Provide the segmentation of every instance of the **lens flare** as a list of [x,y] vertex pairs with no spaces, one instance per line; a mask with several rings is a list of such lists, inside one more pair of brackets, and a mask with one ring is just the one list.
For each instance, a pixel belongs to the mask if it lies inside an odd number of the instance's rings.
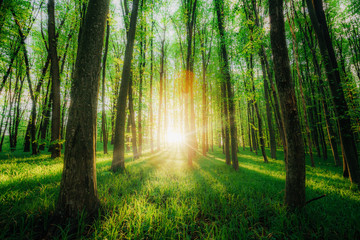
[[178,131],[172,130],[174,129],[170,129],[167,131],[166,138],[167,142],[170,143],[182,143],[184,139],[183,135]]

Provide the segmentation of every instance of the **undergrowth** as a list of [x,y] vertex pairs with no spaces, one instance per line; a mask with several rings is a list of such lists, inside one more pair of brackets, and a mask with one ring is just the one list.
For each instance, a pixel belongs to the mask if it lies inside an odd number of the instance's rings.
[[[54,226],[58,231],[50,238],[59,239],[280,239],[360,239],[360,194],[351,190],[350,181],[341,177],[341,169],[334,167],[332,162],[316,159],[317,168],[312,168],[307,164],[306,187],[307,200],[326,194],[326,197],[310,203],[302,210],[289,213],[283,205],[285,174],[283,161],[271,159],[268,164],[263,163],[261,155],[256,155],[248,150],[238,152],[240,168],[237,172],[225,164],[223,155],[219,149],[205,157],[199,156],[191,168],[187,165],[186,156],[179,148],[174,147],[154,154],[147,153],[141,158],[134,161],[129,157],[126,162],[127,171],[123,173],[109,172],[112,154],[105,155],[97,151],[97,167],[98,189],[101,206],[98,217],[89,225],[81,215],[75,232],[70,224],[63,226]],[[62,166],[62,159],[51,160],[49,154],[36,156],[26,155],[20,152],[0,154],[0,239],[38,239],[45,235],[51,224],[50,218],[53,214],[60,185]],[[280,160],[281,152],[277,152]]]

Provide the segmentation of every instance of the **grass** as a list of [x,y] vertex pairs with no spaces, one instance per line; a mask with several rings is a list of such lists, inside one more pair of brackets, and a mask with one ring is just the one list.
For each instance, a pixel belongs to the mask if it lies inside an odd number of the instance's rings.
[[[57,239],[237,239],[360,239],[360,193],[351,190],[351,184],[341,176],[341,168],[334,168],[332,162],[316,159],[317,168],[307,167],[306,192],[308,200],[326,193],[325,198],[312,202],[301,211],[288,213],[283,205],[285,174],[283,161],[271,159],[269,164],[263,164],[261,156],[248,151],[239,151],[240,170],[236,172],[224,163],[224,156],[218,148],[207,157],[199,157],[191,168],[187,165],[184,153],[175,147],[152,155],[148,153],[134,162],[129,156],[126,163],[127,173],[113,173],[109,171],[112,154],[107,155],[97,152],[97,165],[98,191],[102,206],[99,217],[92,223],[87,225],[80,217],[78,228],[74,231],[70,225],[57,226],[58,230],[52,238]],[[13,154],[5,153],[0,154],[0,239],[38,239],[47,231],[58,194],[62,168],[62,159],[51,160],[48,154],[33,157],[29,155],[25,155],[19,151]]]

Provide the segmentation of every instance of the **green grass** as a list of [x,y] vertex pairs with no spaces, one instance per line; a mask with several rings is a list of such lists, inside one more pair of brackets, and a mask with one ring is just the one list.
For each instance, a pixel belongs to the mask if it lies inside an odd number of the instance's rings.
[[[70,225],[58,227],[54,239],[82,238],[87,239],[360,239],[360,193],[351,190],[351,184],[341,176],[341,168],[334,168],[332,162],[316,159],[317,168],[307,167],[306,192],[308,200],[326,193],[325,198],[312,202],[299,212],[288,213],[283,205],[285,173],[283,161],[270,159],[270,164],[263,164],[261,156],[247,151],[241,151],[239,155],[240,169],[236,172],[224,163],[224,157],[219,148],[208,157],[199,157],[192,168],[187,166],[185,155],[178,149],[173,148],[153,155],[147,153],[135,162],[129,157],[126,164],[127,173],[113,173],[109,171],[112,154],[106,155],[98,152],[97,163],[98,193],[102,204],[100,216],[92,223],[88,225],[82,221],[74,232]],[[5,153],[0,154],[0,239],[37,239],[45,234],[51,222],[49,219],[54,209],[59,189],[62,167],[62,159],[51,160],[49,155],[32,156],[18,152],[13,154]]]

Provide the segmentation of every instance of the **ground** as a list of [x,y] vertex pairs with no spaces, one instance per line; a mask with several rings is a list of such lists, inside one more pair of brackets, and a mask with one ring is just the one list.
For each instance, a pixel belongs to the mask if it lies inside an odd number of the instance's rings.
[[[175,144],[153,154],[148,152],[135,161],[128,157],[126,164],[126,172],[113,174],[110,170],[112,153],[105,155],[98,151],[97,164],[98,191],[101,202],[100,216],[90,224],[84,222],[81,215],[78,226],[74,229],[74,225],[54,226],[57,230],[52,237],[56,239],[82,238],[87,239],[360,239],[360,194],[352,190],[349,181],[341,177],[341,168],[335,168],[332,161],[316,159],[317,168],[311,168],[309,163],[307,167],[306,195],[308,200],[326,194],[324,198],[309,203],[303,210],[289,213],[283,205],[285,173],[283,161],[271,159],[269,164],[263,163],[262,157],[247,150],[239,150],[240,171],[234,171],[231,166],[226,166],[221,149],[217,148],[206,157],[200,156],[194,161],[193,167],[188,167],[186,156],[179,146]],[[33,157],[20,151],[13,153],[5,152],[0,155],[0,239],[37,239],[45,234],[51,223],[49,219],[53,212],[59,189],[62,167],[62,159],[51,160],[48,154]],[[282,158],[280,150],[277,155]]]

